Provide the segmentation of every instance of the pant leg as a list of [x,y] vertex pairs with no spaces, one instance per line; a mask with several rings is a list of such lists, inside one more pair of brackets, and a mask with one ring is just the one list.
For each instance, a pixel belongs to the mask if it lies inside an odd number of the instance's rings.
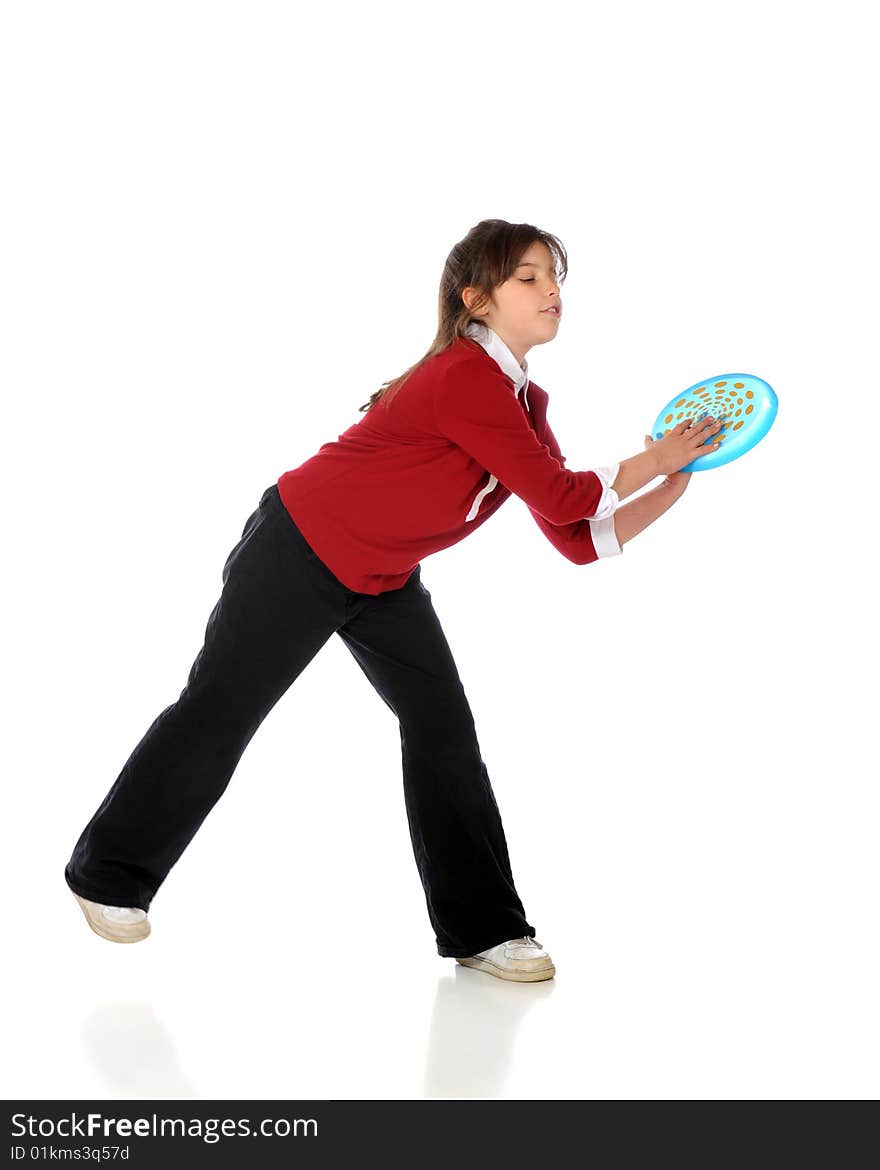
[[268,712],[345,618],[347,591],[313,552],[283,506],[275,485],[266,491],[222,569],[222,593],[209,618],[203,643],[179,698],[158,715],[128,759],[112,787],[82,833],[64,872],[68,885],[81,896],[97,902],[148,909],[154,895],[226,787],[246,747]]
[[417,567],[403,588],[371,597],[360,595],[349,606],[350,618],[336,631],[386,704],[399,717],[405,802],[412,844],[440,956],[465,957],[511,938],[537,933],[527,920],[514,884],[501,818],[478,742],[473,718],[451,651]]

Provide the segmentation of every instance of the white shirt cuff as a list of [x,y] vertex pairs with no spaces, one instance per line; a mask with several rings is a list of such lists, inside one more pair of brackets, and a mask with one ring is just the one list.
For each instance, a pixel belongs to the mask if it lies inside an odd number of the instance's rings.
[[617,477],[620,466],[619,462],[612,465],[599,467],[592,469],[599,479],[604,489],[595,513],[590,519],[601,520],[611,516],[619,504],[619,497],[611,486]]
[[612,515],[599,520],[590,518],[590,532],[595,550],[599,558],[622,554],[622,550],[616,536],[614,517]]

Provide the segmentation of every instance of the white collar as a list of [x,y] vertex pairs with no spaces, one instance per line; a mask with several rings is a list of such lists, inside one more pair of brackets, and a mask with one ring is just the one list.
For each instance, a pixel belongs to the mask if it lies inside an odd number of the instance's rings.
[[507,345],[495,331],[481,322],[470,321],[465,330],[466,335],[476,340],[489,355],[494,359],[501,369],[513,382],[516,396],[522,388],[525,405],[528,410],[527,392],[529,381],[527,359],[523,359],[522,364],[518,363],[514,355]]

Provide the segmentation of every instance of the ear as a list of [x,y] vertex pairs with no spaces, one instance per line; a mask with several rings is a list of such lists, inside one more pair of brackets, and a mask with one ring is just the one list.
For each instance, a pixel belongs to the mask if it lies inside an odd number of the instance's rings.
[[480,308],[475,310],[474,306],[480,304],[480,300],[483,295],[480,290],[472,286],[467,286],[462,292],[462,299],[469,312],[476,317],[481,317],[486,316],[494,297],[492,296],[485,298]]

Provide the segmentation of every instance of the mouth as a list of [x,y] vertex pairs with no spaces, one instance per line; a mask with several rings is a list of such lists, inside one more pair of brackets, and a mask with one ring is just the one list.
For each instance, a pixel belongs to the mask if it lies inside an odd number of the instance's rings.
[[551,306],[541,311],[554,316],[559,317],[561,313],[561,310],[559,306]]

